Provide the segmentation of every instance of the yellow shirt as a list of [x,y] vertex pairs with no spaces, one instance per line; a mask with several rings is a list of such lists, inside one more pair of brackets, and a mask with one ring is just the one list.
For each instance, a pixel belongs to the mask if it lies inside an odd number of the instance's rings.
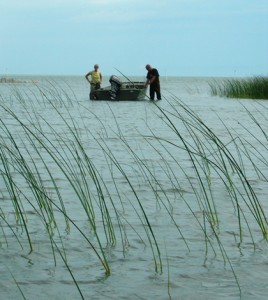
[[91,75],[91,83],[95,83],[94,84],[102,82],[101,81],[101,73],[98,71],[92,71],[88,74]]

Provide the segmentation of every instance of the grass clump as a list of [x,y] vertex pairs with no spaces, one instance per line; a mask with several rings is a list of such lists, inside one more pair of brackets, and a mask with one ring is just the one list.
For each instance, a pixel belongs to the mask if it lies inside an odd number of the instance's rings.
[[218,82],[210,83],[211,93],[214,96],[218,95],[222,97],[234,98],[261,99],[268,99],[268,77],[264,77],[258,76],[258,77],[239,79],[227,79],[222,82]]

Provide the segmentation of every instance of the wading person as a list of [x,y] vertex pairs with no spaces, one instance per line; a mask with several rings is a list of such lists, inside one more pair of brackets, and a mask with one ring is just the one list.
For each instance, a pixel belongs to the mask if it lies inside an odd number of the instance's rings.
[[[95,64],[94,66],[94,70],[88,72],[85,76],[86,80],[90,83],[90,99],[96,99],[96,96],[94,95],[94,91],[98,89],[100,89],[102,81],[102,75],[100,71],[99,72],[99,68],[98,64]],[[89,76],[91,76],[91,80],[90,81]]]
[[157,69],[153,68],[148,64],[145,67],[148,72],[146,77],[147,79],[145,86],[146,88],[149,84],[150,85],[150,89],[149,91],[151,100],[154,100],[155,94],[156,94],[158,100],[161,100],[160,82],[159,78],[159,74]]

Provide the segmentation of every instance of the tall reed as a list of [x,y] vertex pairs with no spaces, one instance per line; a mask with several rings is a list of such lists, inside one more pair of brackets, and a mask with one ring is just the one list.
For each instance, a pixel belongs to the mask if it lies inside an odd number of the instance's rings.
[[215,96],[218,95],[223,97],[236,98],[260,99],[268,99],[268,77],[262,77],[257,77],[250,78],[232,79],[226,79],[219,83],[218,81],[211,82],[209,83],[211,90],[211,94]]
[[[218,197],[216,193],[218,181],[222,184],[227,195],[226,200],[233,208],[237,218],[232,231],[239,236],[239,246],[243,243],[246,230],[254,246],[255,238],[252,228],[257,224],[262,237],[267,240],[267,220],[265,212],[253,187],[244,164],[245,159],[249,161],[258,178],[267,181],[267,177],[260,164],[267,166],[267,145],[259,137],[245,127],[258,146],[237,135],[220,119],[229,139],[228,144],[218,136],[195,111],[174,95],[165,98],[166,106],[155,103],[148,104],[165,127],[166,136],[159,134],[145,121],[146,134],[137,130],[137,135],[142,143],[155,159],[149,164],[145,151],[133,149],[130,137],[124,135],[112,106],[109,107],[115,124],[115,129],[107,128],[101,119],[81,104],[77,104],[100,124],[103,135],[93,132],[83,124],[84,128],[77,124],[77,115],[72,115],[72,98],[65,92],[50,82],[50,87],[43,89],[37,86],[35,92],[15,93],[16,100],[24,110],[24,118],[7,102],[0,104],[0,108],[5,112],[6,119],[1,119],[0,140],[0,179],[3,186],[1,193],[3,198],[11,203],[8,209],[0,204],[0,225],[4,239],[2,243],[9,247],[9,237],[5,231],[11,231],[20,248],[25,247],[25,243],[13,228],[15,223],[25,234],[30,252],[35,251],[30,219],[34,215],[39,219],[44,228],[50,243],[55,264],[59,255],[76,286],[80,296],[83,300],[83,291],[69,262],[63,232],[70,233],[73,228],[85,241],[103,268],[105,275],[112,274],[108,253],[110,249],[121,243],[124,255],[128,246],[128,230],[133,230],[143,245],[149,245],[156,272],[164,273],[164,261],[167,261],[168,277],[168,292],[170,296],[170,259],[163,260],[164,253],[168,253],[168,243],[174,242],[174,235],[166,235],[164,248],[155,223],[143,200],[143,195],[136,183],[144,184],[150,193],[150,201],[154,201],[164,217],[169,220],[172,231],[178,233],[180,242],[187,251],[191,251],[191,238],[173,211],[183,203],[190,215],[189,221],[197,226],[203,238],[205,258],[209,255],[211,248],[213,256],[220,254],[224,262],[228,264],[240,290],[239,281],[229,256],[221,229],[225,224]],[[80,204],[79,208],[87,222],[87,228],[82,230],[79,220],[74,220],[58,176],[65,183],[74,202]],[[105,159],[109,182],[108,184],[91,155],[90,148],[81,133],[82,128],[98,149],[99,155]],[[28,103],[26,97],[34,97],[38,103],[53,113],[59,124],[58,128],[35,107],[34,101]],[[109,135],[112,131],[117,142],[128,156],[129,161],[125,162],[109,144]],[[267,135],[263,125],[249,110],[244,107],[255,126],[267,141]],[[126,206],[136,216],[141,226],[136,227],[125,216]],[[190,202],[184,190],[186,185],[190,191],[191,197]],[[6,217],[13,209],[15,221]],[[264,109],[260,106],[260,113],[267,120]],[[179,157],[187,157],[186,163],[181,161]],[[167,184],[173,191],[173,198],[171,195]],[[123,192],[127,185],[128,195]],[[88,231],[92,233],[89,238]]]

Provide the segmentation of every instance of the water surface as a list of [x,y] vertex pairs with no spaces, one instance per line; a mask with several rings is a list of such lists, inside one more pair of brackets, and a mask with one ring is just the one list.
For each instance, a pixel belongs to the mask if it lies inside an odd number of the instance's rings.
[[[92,198],[98,234],[105,249],[112,275],[106,276],[105,271],[89,244],[77,229],[71,224],[70,233],[66,228],[63,215],[54,207],[57,224],[53,238],[60,249],[64,248],[68,263],[85,299],[266,299],[268,291],[267,282],[267,243],[263,239],[260,229],[249,208],[251,203],[242,199],[246,196],[243,181],[235,171],[231,174],[244,216],[242,222],[243,238],[240,242],[236,205],[218,173],[212,169],[210,174],[211,186],[206,186],[207,191],[217,208],[219,223],[215,228],[221,240],[221,249],[212,229],[206,224],[212,247],[208,243],[198,221],[202,222],[206,210],[201,199],[204,195],[189,153],[183,149],[183,144],[171,125],[175,126],[183,140],[196,147],[191,134],[177,114],[189,118],[183,107],[195,112],[209,129],[220,139],[245,173],[263,209],[267,214],[267,184],[268,168],[267,139],[262,131],[267,132],[267,101],[229,99],[211,96],[209,85],[213,78],[187,78],[173,77],[161,78],[163,100],[155,103],[148,101],[131,102],[89,101],[89,86],[82,77],[60,77],[23,78],[30,82],[14,84],[1,83],[0,88],[1,101],[0,116],[3,125],[0,134],[1,148],[9,146],[11,135],[31,168],[37,167],[35,173],[39,175],[50,197],[60,205],[58,196],[45,165],[49,167],[70,218],[97,247],[97,242],[81,202],[61,168],[34,137],[38,137],[51,148],[62,164],[72,166],[68,173],[80,174],[81,170],[74,156],[77,136],[101,181],[103,196],[111,215],[117,243],[107,245],[100,206],[99,194],[90,173],[76,179],[84,188],[83,177],[92,189],[87,196]],[[5,170],[1,159],[0,163],[1,205],[1,216],[0,281],[1,299],[23,299],[19,287],[27,299],[79,299],[80,295],[72,278],[56,248],[54,260],[51,242],[43,222],[33,207],[37,207],[35,198],[27,183],[16,167],[19,162],[13,162],[12,176],[19,188],[34,248],[30,255],[25,233],[14,220],[14,209],[5,178]],[[144,215],[143,209],[150,223],[161,254],[162,272],[155,244]],[[196,133],[209,153],[208,139],[196,129]],[[15,231],[23,247],[21,248],[10,227]],[[171,124],[166,119],[163,112],[168,114]],[[258,123],[251,118],[250,113],[257,119]],[[116,213],[120,214],[120,225]],[[155,265],[152,250],[156,256]],[[104,85],[109,81],[105,78]]]

